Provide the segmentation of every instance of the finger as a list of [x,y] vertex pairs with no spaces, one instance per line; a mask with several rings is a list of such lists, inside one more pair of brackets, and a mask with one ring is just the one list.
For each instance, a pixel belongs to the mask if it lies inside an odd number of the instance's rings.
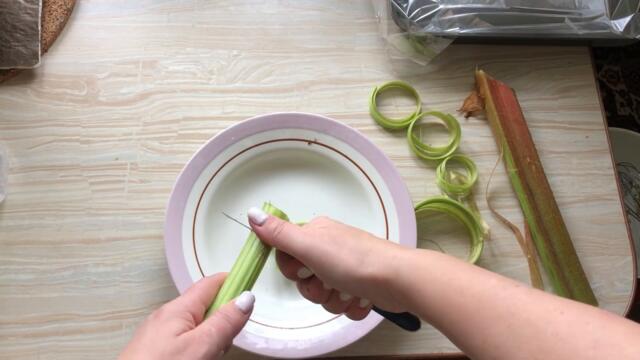
[[329,298],[327,302],[323,303],[322,306],[328,311],[335,314],[341,314],[345,312],[349,307],[353,301],[353,297],[347,293],[341,292],[337,290],[332,290]]
[[305,263],[306,256],[312,246],[313,242],[301,229],[300,227],[278,218],[267,214],[263,210],[253,207],[248,212],[249,222],[253,230],[260,239],[266,243],[276,248],[289,254]]
[[328,302],[332,291],[324,286],[323,282],[314,275],[313,277],[306,279],[298,281],[296,285],[299,291],[305,298],[314,303],[318,304],[322,304]]
[[357,298],[352,303],[345,312],[345,315],[352,320],[361,320],[365,318],[369,313],[372,307],[372,305],[369,300]]
[[173,301],[171,306],[179,309],[182,311],[186,310],[192,315],[198,324],[203,320],[206,309],[210,306],[223,283],[227,275],[226,273],[217,273],[217,274],[203,278],[194,284],[183,294]]
[[285,277],[291,280],[296,281],[309,278],[313,275],[313,272],[310,270],[299,261],[290,255],[278,250],[276,253],[276,261],[280,270]]
[[204,321],[188,334],[192,337],[193,345],[198,347],[200,358],[211,358],[219,355],[232,344],[233,339],[241,330],[247,322],[252,311],[255,299],[254,295],[250,291],[245,291],[233,301],[224,305],[216,311]]

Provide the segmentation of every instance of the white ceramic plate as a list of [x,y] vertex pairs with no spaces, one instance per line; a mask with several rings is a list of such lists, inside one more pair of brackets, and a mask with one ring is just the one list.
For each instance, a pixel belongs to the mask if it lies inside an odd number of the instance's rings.
[[[633,190],[637,196],[640,184],[640,134],[629,130],[611,127],[609,130],[612,149],[618,173],[618,177],[622,184],[623,200],[632,235],[635,247],[637,269],[640,275],[640,221],[635,217],[630,215],[631,208],[640,215],[640,204],[633,204],[632,195]],[[632,182],[636,186],[630,185]]]
[[[297,113],[281,113],[256,117],[237,124],[219,134],[198,151],[183,170],[177,181],[168,206],[165,230],[166,253],[171,273],[178,289],[183,293],[192,283],[205,276],[230,269],[248,234],[248,230],[225,217],[224,212],[246,223],[246,209],[268,201],[287,213],[292,221],[307,221],[318,215],[324,215],[368,231],[380,237],[414,247],[416,242],[416,225],[412,204],[402,180],[387,157],[360,133],[339,122],[317,115]],[[251,320],[233,343],[246,350],[269,356],[297,358],[320,355],[343,347],[365,335],[381,321],[381,317],[373,313],[360,323],[326,312],[322,307],[306,301],[297,291],[294,285],[279,273],[272,254],[253,290],[257,299]]]

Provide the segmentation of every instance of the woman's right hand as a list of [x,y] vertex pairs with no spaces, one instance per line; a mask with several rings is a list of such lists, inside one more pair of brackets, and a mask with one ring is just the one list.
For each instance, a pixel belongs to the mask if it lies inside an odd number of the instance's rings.
[[277,249],[276,257],[278,265],[285,277],[296,282],[299,290],[304,297],[311,301],[322,305],[326,310],[337,314],[344,313],[350,318],[356,320],[363,319],[369,312],[373,304],[385,310],[398,312],[406,310],[402,302],[396,297],[391,285],[398,267],[408,252],[406,248],[389,241],[378,238],[371,234],[324,217],[319,217],[302,226],[295,225],[265,213],[256,207],[249,210],[249,221],[254,231],[261,240]]

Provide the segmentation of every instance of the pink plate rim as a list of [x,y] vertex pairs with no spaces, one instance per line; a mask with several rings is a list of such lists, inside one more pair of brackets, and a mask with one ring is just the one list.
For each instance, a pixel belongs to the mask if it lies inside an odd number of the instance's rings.
[[[191,190],[199,176],[211,161],[229,146],[246,137],[270,130],[295,128],[315,131],[332,136],[350,145],[371,163],[380,175],[393,199],[398,219],[400,237],[399,242],[404,246],[415,248],[417,235],[415,215],[413,205],[405,184],[391,161],[379,148],[360,132],[340,122],[321,115],[297,112],[284,112],[256,116],[235,124],[220,132],[201,147],[186,164],[176,180],[167,205],[164,233],[165,253],[172,278],[180,293],[186,291],[193,283],[187,268],[182,247],[182,226],[185,207]],[[297,358],[317,356],[337,350],[354,342],[368,333],[382,321],[382,317],[372,312],[367,318],[344,327],[327,339],[304,348],[293,348],[284,346],[255,349],[244,336],[237,336],[233,344],[245,350],[267,356],[286,358]]]

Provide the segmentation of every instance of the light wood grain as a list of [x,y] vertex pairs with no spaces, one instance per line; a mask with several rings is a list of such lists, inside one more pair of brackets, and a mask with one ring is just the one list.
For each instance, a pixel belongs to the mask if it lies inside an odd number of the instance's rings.
[[[383,132],[369,118],[366,101],[372,86],[399,77],[388,57],[370,2],[107,1],[80,1],[68,25],[40,68],[0,86],[0,139],[10,151],[9,195],[0,212],[0,359],[63,359],[114,358],[130,337],[135,327],[156,307],[178,295],[167,271],[163,250],[164,209],[174,180],[189,157],[208,139],[227,126],[254,115],[279,111],[303,111],[327,115],[361,130],[390,156],[403,176],[415,202],[438,192],[434,184],[434,169],[414,158],[403,137]],[[420,74],[405,78],[421,92],[426,107],[454,113],[472,85],[472,71],[476,65],[515,87],[557,199],[588,276],[604,309],[624,314],[632,290],[633,274],[631,253],[587,48],[576,47],[451,46],[427,68],[408,69]],[[447,353],[458,351],[448,340],[430,327],[415,335],[402,332],[385,323],[362,340],[336,354],[340,355]],[[513,236],[494,220],[481,200],[480,207],[493,232],[479,265],[522,281],[529,281],[525,262]],[[498,154],[488,125],[480,119],[461,120],[463,131],[462,151],[470,155],[480,167],[479,199],[483,199],[485,182]],[[492,187],[493,198],[503,213],[520,225],[523,219],[501,166]],[[231,358],[251,357],[234,349]]]

